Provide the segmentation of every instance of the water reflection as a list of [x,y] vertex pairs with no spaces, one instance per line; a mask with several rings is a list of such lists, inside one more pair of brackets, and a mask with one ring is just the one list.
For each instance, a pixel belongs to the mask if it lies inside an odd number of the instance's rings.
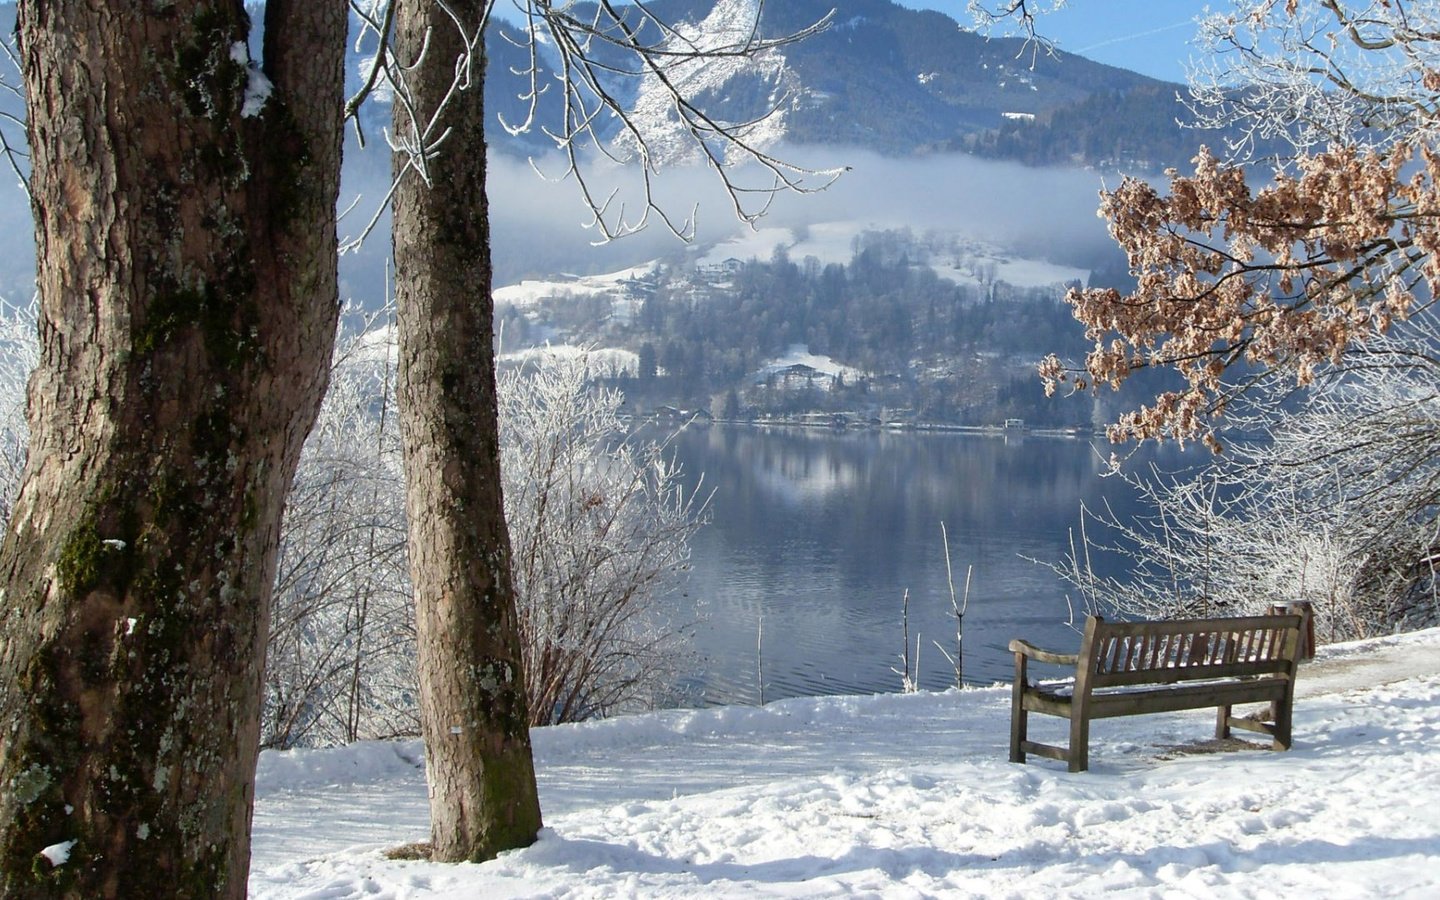
[[1016,635],[1064,649],[1076,643],[1064,590],[1053,574],[1021,557],[1056,560],[1063,556],[1082,501],[1094,505],[1106,499],[1122,513],[1136,504],[1123,481],[1099,476],[1106,467],[1089,442],[1037,436],[863,432],[709,426],[689,428],[674,444],[688,480],[714,489],[713,520],[695,539],[692,577],[677,605],[702,617],[695,639],[705,666],[692,680],[704,703],[757,702],[757,636],[763,619],[763,675],[766,701],[797,695],[890,691],[899,689],[902,596],[909,588],[911,655],[918,635],[922,687],[939,689],[954,682],[954,670],[935,643],[954,654],[956,630],[946,580],[940,521],[949,531],[957,591],[963,591],[966,566],[974,566],[964,645],[964,679],[975,684],[1010,678],[1011,658],[1004,648]]

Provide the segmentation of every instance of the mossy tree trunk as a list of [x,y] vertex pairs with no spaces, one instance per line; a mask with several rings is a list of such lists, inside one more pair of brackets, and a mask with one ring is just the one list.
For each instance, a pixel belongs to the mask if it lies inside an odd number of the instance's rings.
[[28,466],[0,562],[0,896],[245,896],[268,607],[284,496],[326,384],[337,309],[335,215],[339,173],[346,10],[344,0],[269,0],[262,71],[246,64],[249,20],[241,0],[116,3],[21,0],[19,22],[33,164],[42,358],[30,387]]
[[[394,198],[394,238],[400,354],[398,388],[405,459],[411,573],[416,594],[422,724],[426,744],[432,818],[432,858],[443,861],[481,860],[534,841],[541,823],[531,753],[507,527],[503,515],[499,459],[483,109],[481,99],[482,59],[476,59],[474,85],[451,100],[442,123],[452,132],[430,163],[430,186],[410,172]],[[421,117],[429,117],[450,91],[457,58],[466,50],[450,16],[427,0],[401,0],[396,20],[396,47],[400,60],[416,60],[429,33],[424,61],[406,75]],[[464,0],[448,5],[472,31],[486,3]]]

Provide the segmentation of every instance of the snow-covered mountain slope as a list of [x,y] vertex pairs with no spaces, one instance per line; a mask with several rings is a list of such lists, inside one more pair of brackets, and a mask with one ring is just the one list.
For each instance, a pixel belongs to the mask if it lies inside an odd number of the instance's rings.
[[[785,54],[779,47],[763,50],[750,57],[729,55],[753,41],[762,4],[757,0],[719,0],[706,17],[694,22],[679,22],[663,46],[667,53],[697,52],[712,54],[712,58],[678,59],[665,67],[662,74],[651,73],[641,81],[630,111],[634,130],[621,131],[616,144],[632,153],[644,152],[671,165],[703,162],[702,146],[695,138],[710,135],[710,124],[676,106],[671,85],[700,108],[708,111],[752,147],[768,151],[787,134],[789,112],[801,93],[800,82],[788,67]],[[740,162],[738,148],[728,147],[727,161]]]

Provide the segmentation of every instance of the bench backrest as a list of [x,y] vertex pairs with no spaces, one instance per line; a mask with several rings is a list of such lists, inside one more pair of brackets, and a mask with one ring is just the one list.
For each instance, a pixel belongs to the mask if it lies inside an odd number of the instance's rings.
[[1087,681],[1089,688],[1146,684],[1163,684],[1215,678],[1294,674],[1299,652],[1302,616],[1297,614],[1245,617],[1134,622],[1109,622],[1098,616],[1089,617],[1080,650],[1079,680]]

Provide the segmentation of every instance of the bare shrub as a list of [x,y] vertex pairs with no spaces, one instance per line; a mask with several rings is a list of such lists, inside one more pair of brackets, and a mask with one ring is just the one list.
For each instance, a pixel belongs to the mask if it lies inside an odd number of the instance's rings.
[[370,316],[337,342],[329,392],[306,446],[288,501],[283,527],[268,647],[262,743],[266,746],[324,745],[418,733],[413,610],[406,559],[403,472],[393,407],[394,347],[389,331]]
[[532,721],[536,724],[564,722],[654,705],[670,699],[678,664],[686,658],[686,636],[656,602],[658,591],[687,571],[690,539],[703,520],[708,498],[685,493],[663,441],[638,440],[619,416],[623,396],[617,391],[591,388],[585,357],[552,357],[540,364],[510,367],[500,377],[500,414],[506,514],[510,527]]
[[[586,356],[551,356],[503,371],[499,384],[504,490],[513,551],[532,719],[537,724],[577,720],[668,703],[689,643],[684,632],[659,605],[660,591],[684,575],[691,537],[702,522],[706,504],[683,492],[663,441],[640,440],[620,418],[621,394],[592,386]],[[338,341],[330,392],[308,443],[287,505],[268,654],[264,744],[277,747],[324,745],[418,733],[415,631],[405,541],[404,484],[393,396],[395,347],[392,330],[374,316],[362,319]]]
[[[1313,603],[1319,639],[1336,641],[1440,623],[1434,572],[1440,541],[1440,403],[1434,362],[1421,349],[1439,336],[1415,326],[1404,338],[1380,336],[1344,371],[1329,371],[1295,409],[1265,402],[1250,423],[1261,438],[1234,441],[1224,456],[1205,459],[1194,471],[1115,474],[1130,481],[1152,512],[1124,520],[1109,509],[1083,511],[1084,520],[1071,555],[1055,568],[1093,610],[1113,609],[1146,617],[1259,613],[1273,603],[1303,600]],[[1119,554],[1129,565],[1122,577],[1098,578],[1093,561],[1102,553]]]

